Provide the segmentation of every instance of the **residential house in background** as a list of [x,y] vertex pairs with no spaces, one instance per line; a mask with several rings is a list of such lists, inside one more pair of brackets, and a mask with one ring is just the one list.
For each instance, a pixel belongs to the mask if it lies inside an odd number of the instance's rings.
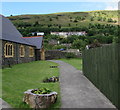
[[2,58],[0,62],[3,64],[1,64],[4,68],[4,66],[16,64],[21,63],[32,62],[30,61],[40,60],[41,58],[41,52],[42,46],[43,36],[37,36],[27,37],[23,37],[20,33],[8,18],[3,17],[5,16],[0,15],[0,18],[2,26],[2,32],[0,34],[0,42],[2,45]]
[[52,39],[47,42],[51,45],[55,45],[59,44],[59,41],[55,40],[56,39]]
[[44,32],[32,32],[32,34],[31,32],[32,36],[44,36]]
[[67,37],[71,35],[72,35],[85,36],[87,33],[84,31],[80,31],[82,32],[51,32],[51,35],[57,35]]

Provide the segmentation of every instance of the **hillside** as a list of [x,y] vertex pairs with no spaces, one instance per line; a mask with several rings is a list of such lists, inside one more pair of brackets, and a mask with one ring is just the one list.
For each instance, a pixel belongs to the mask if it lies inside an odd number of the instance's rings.
[[[37,15],[24,15],[12,16],[8,17],[22,33],[23,35],[27,35],[32,31],[56,31],[60,29],[69,28],[80,28],[89,27],[90,24],[98,24],[105,25],[103,24],[117,25],[118,23],[118,11],[92,11],[88,12],[73,12],[55,13],[51,14]],[[50,29],[53,28],[52,30]],[[65,31],[64,29],[63,31]]]

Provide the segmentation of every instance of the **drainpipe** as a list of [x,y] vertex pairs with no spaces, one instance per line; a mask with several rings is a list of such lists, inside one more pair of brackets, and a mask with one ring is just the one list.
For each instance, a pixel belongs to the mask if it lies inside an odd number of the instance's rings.
[[44,43],[44,39],[42,42],[41,55],[41,60],[45,60],[45,54]]

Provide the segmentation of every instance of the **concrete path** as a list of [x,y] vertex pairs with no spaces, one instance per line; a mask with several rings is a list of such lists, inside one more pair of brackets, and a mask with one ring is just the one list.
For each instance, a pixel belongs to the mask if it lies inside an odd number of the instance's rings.
[[109,100],[94,86],[82,73],[82,72],[76,69],[72,66],[68,64],[61,61],[53,60],[51,60],[51,61],[59,64],[60,72],[60,78],[61,94],[61,99],[62,107],[60,108],[115,108]]
[[11,106],[6,102],[0,98],[0,109],[3,108],[11,108]]

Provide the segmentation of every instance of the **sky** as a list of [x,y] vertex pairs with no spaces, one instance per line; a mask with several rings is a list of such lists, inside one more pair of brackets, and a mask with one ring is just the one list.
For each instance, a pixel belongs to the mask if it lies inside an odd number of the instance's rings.
[[118,7],[118,2],[112,2],[114,1],[108,2],[91,2],[93,1],[89,2],[10,2],[4,1],[6,2],[2,2],[2,15],[7,16],[14,15],[31,14],[47,14],[61,12],[77,12],[86,11],[103,10],[116,10]]

